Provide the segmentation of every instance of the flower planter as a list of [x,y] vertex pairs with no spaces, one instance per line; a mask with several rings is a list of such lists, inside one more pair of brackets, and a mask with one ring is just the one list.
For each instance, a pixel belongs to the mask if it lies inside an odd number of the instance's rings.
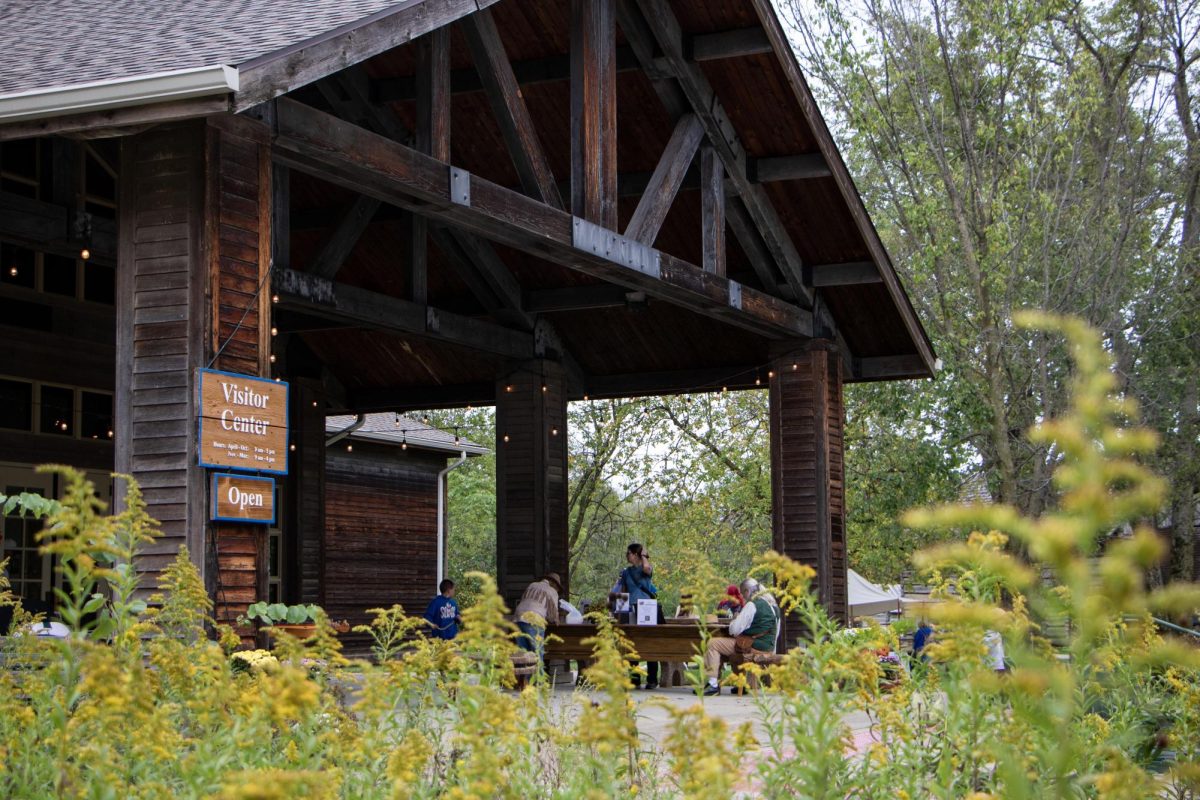
[[303,640],[313,636],[316,632],[316,626],[314,623],[294,624],[287,624],[286,623],[272,625],[267,628],[268,634],[272,635],[276,632],[284,632],[298,639]]

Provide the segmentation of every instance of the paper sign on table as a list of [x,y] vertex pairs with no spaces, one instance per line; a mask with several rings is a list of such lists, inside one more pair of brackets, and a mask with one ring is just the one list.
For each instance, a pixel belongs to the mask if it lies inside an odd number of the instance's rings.
[[658,604],[656,600],[648,599],[639,599],[637,603],[636,620],[636,624],[641,625],[656,625]]

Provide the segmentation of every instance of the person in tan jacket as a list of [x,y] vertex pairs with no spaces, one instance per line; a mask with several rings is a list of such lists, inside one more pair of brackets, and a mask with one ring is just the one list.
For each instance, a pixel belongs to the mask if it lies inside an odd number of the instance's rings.
[[546,624],[559,624],[559,601],[562,590],[562,581],[557,573],[549,572],[540,580],[530,584],[524,592],[515,612],[517,623],[521,633],[517,640],[518,646],[527,651],[537,653],[540,661],[542,658]]

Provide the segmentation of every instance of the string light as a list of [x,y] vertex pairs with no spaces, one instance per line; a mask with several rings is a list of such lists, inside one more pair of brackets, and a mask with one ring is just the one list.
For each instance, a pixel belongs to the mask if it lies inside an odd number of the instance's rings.
[[91,255],[90,251],[87,247],[83,247],[80,252],[80,258],[85,261],[89,260]]
[[757,386],[761,386],[761,378],[756,376],[755,381],[755,385]]
[[316,400],[312,401],[312,407],[316,408],[317,406],[318,408],[318,401],[314,401]]
[[401,426],[401,422],[399,413],[395,413],[394,425],[398,430]]
[[346,448],[347,453],[348,452],[352,452],[353,450],[353,446],[352,444],[348,444]]
[[546,384],[542,384],[541,389],[543,393],[547,392],[548,388]]
[[272,303],[276,303],[275,304],[279,303],[280,299],[279,295],[277,293],[272,295]]
[[276,363],[277,358],[275,354],[273,352],[269,357],[270,364],[271,363]]
[[402,440],[401,449],[406,451],[407,447],[406,430],[402,434]]
[[769,379],[773,379],[775,376],[775,374],[773,370],[768,372],[768,375]]
[[794,370],[795,372],[798,368],[798,363],[794,361],[792,365],[793,372]]
[[10,268],[9,273],[11,277],[17,277],[19,273],[18,267],[14,265]]
[[111,429],[107,431],[107,435],[109,439],[113,438],[114,434],[113,429],[112,431]]
[[583,399],[585,402],[589,401],[589,396],[586,394],[583,395]]
[[505,443],[509,443],[510,441],[510,437],[508,434],[504,434],[503,437],[503,442]]
[[506,392],[510,393],[514,391],[514,387],[512,385],[508,385],[504,388]]
[[558,435],[558,429],[559,428],[555,427],[551,429],[551,433],[553,437]]
[[274,326],[272,326],[270,330],[270,333],[272,337],[277,336],[278,334],[278,328]]
[[293,443],[289,445],[289,450],[293,452],[296,450],[296,445]]

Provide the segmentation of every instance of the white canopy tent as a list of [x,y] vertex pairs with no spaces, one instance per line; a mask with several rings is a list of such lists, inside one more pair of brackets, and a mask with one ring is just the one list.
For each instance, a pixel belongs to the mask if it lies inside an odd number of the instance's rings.
[[852,569],[848,571],[848,600],[850,617],[868,616],[885,612],[899,610],[903,593],[901,585],[883,586],[872,583]]

